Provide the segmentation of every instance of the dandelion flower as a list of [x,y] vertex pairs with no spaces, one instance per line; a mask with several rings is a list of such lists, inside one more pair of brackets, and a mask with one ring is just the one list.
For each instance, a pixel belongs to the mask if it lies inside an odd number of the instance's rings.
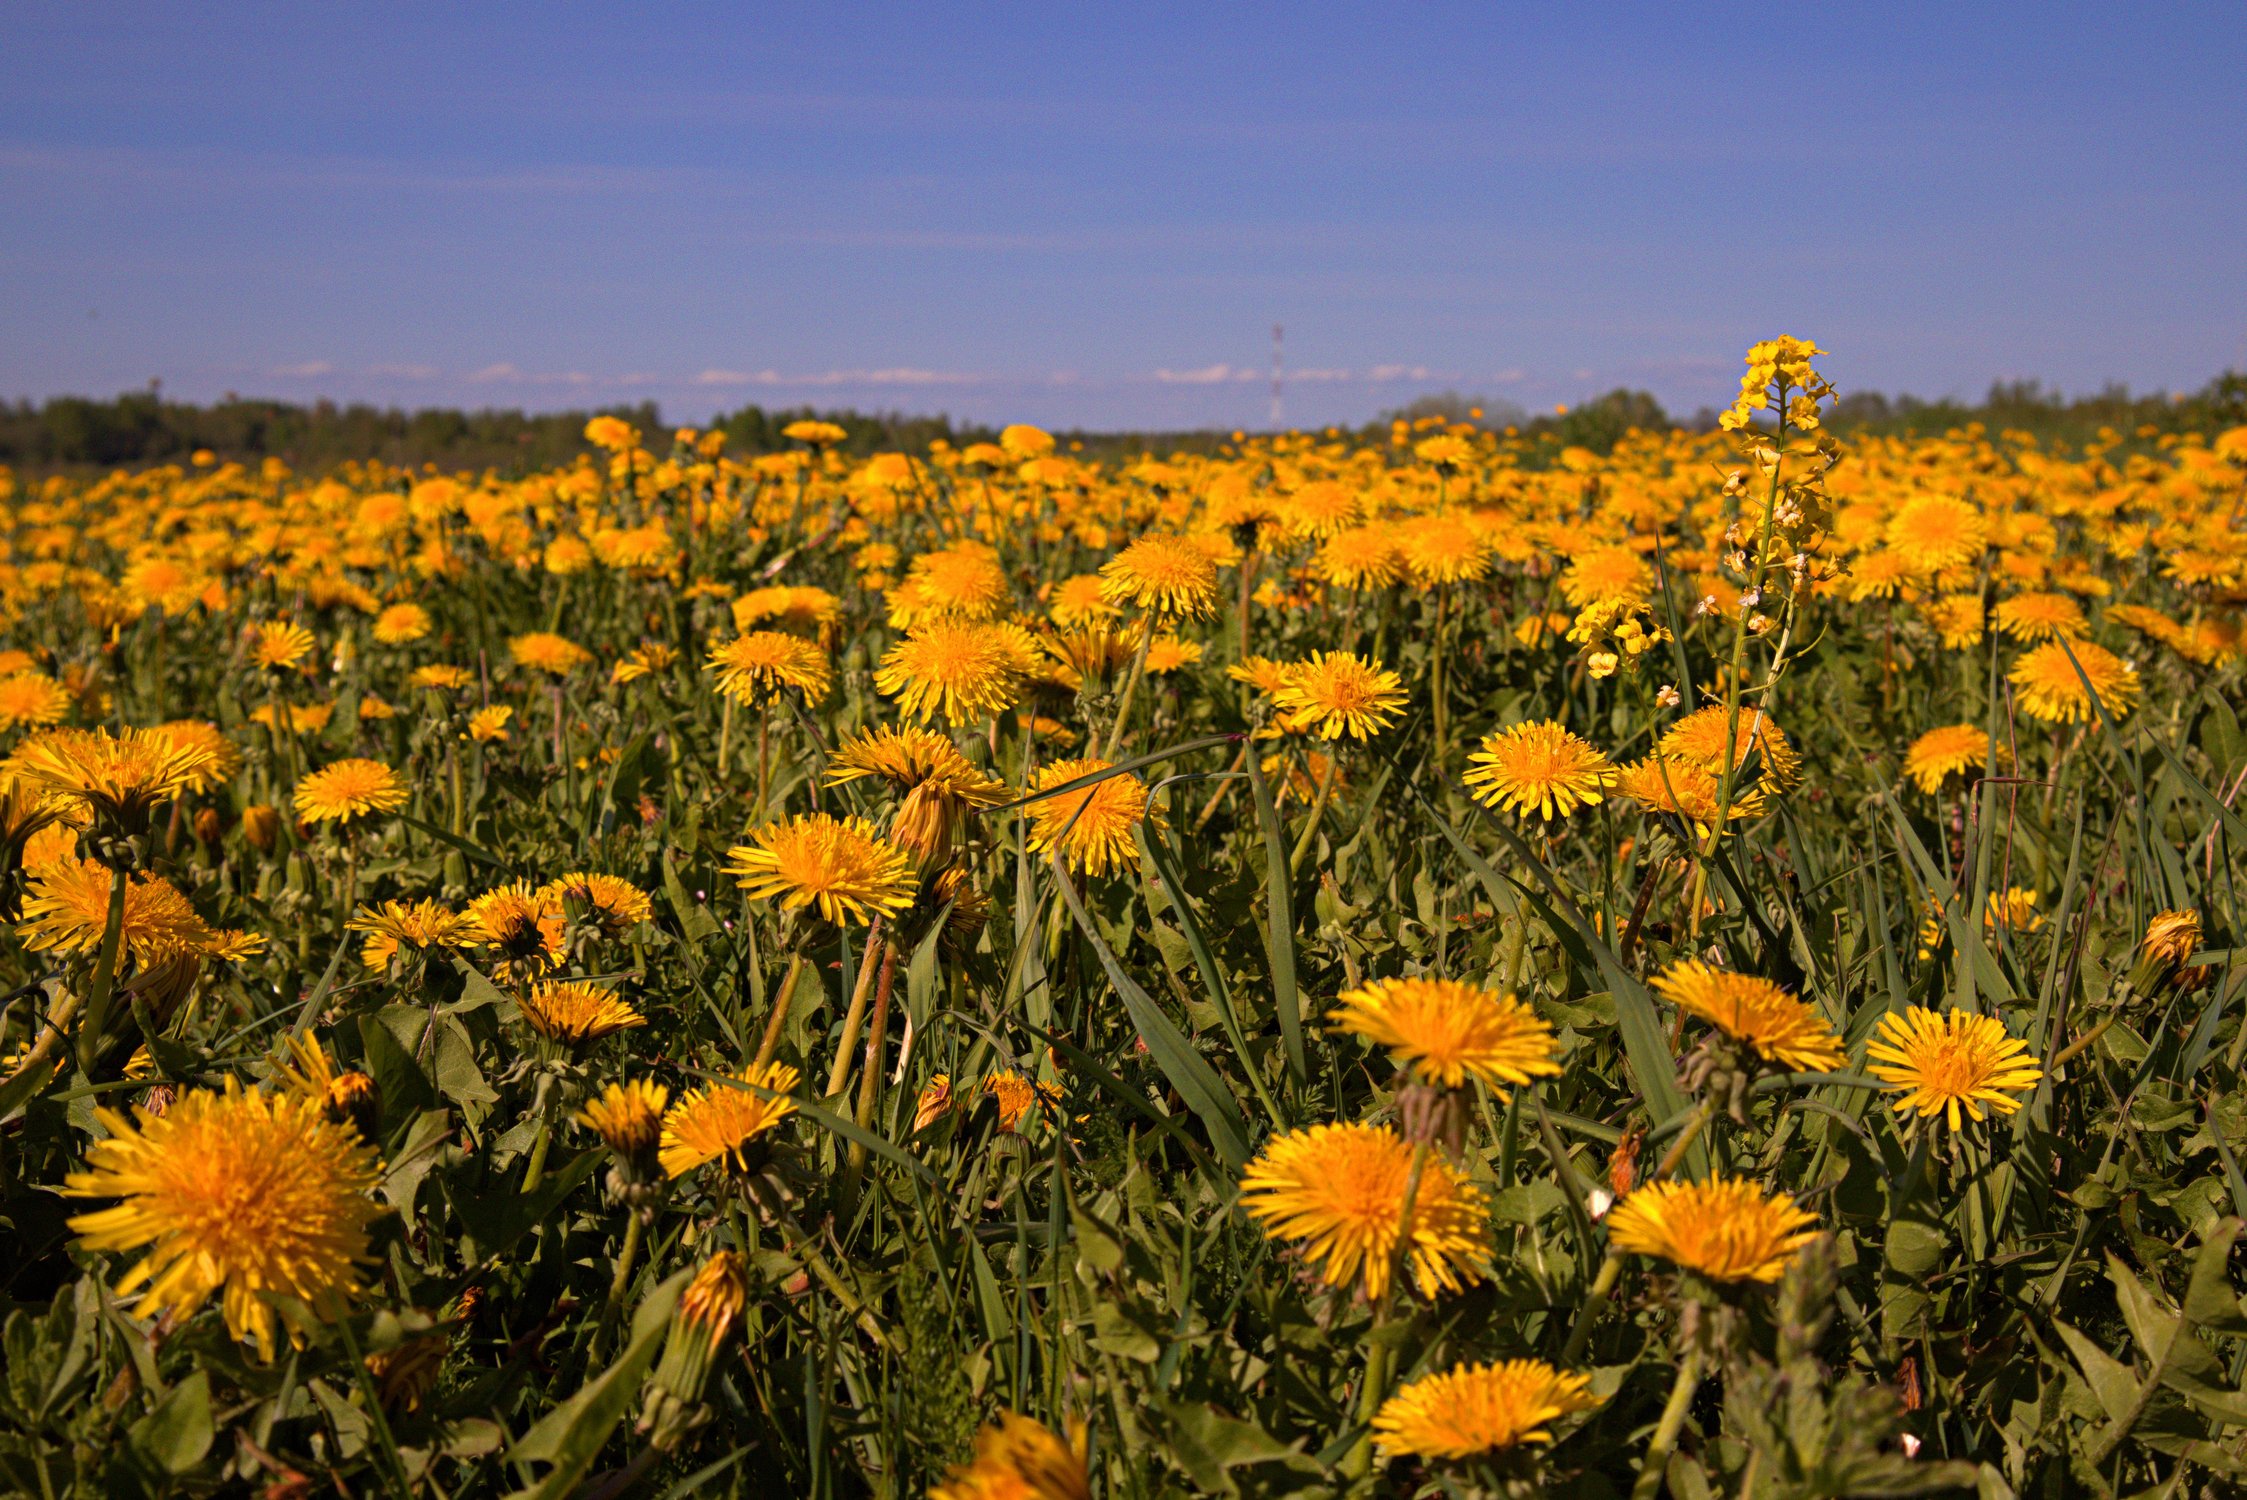
[[888,837],[926,861],[941,861],[952,849],[959,823],[969,811],[997,806],[1008,799],[1007,784],[981,772],[962,754],[950,738],[930,730],[883,728],[867,730],[836,748],[828,762],[827,784],[838,785],[869,777],[878,777],[903,794]]
[[316,647],[316,639],[309,629],[293,622],[264,622],[250,628],[249,658],[257,668],[278,672],[292,670],[305,661]]
[[[1649,810],[1678,816],[1704,832],[1717,820],[1720,789],[1717,775],[1701,762],[1658,753],[1643,760],[1618,768],[1616,790]],[[1726,816],[1728,822],[1760,817],[1765,807],[1762,791],[1756,786],[1736,787]]]
[[990,623],[939,619],[916,628],[886,652],[874,679],[879,692],[898,699],[900,708],[924,723],[940,715],[953,726],[983,721],[1011,705],[1018,695],[1024,666],[1014,640],[1004,628]]
[[570,872],[546,884],[538,893],[542,901],[560,905],[575,901],[594,920],[612,935],[621,934],[653,917],[653,904],[650,895],[628,881],[615,876],[586,872]]
[[69,1220],[85,1248],[97,1251],[151,1249],[115,1288],[121,1296],[145,1288],[133,1311],[139,1318],[167,1312],[184,1319],[217,1293],[230,1334],[254,1339],[262,1359],[274,1356],[277,1315],[297,1320],[300,1306],[332,1319],[359,1288],[360,1266],[367,1261],[367,1226],[379,1209],[367,1195],[378,1177],[374,1153],[352,1128],[332,1122],[318,1103],[291,1094],[246,1092],[230,1077],[223,1092],[191,1090],[159,1117],[141,1110],[131,1119],[105,1108],[96,1112],[109,1137],[88,1149],[86,1170],[71,1175],[64,1190],[69,1196],[123,1200]]
[[1610,1242],[1619,1249],[1659,1257],[1713,1281],[1774,1283],[1798,1250],[1817,1236],[1815,1217],[1784,1194],[1768,1197],[1752,1180],[1719,1178],[1699,1183],[1659,1182],[1637,1189],[1617,1204],[1609,1220]]
[[1760,759],[1760,781],[1768,791],[1783,791],[1799,783],[1802,763],[1775,719],[1755,707],[1742,706],[1733,730],[1731,756],[1726,755],[1727,726],[1732,717],[1727,706],[1713,703],[1679,719],[1664,733],[1657,747],[1660,754],[1700,764],[1714,775],[1722,776],[1728,759],[1736,766],[1745,765],[1752,755]]
[[1971,563],[1982,554],[1988,538],[1987,517],[1968,502],[1938,495],[1923,495],[1906,502],[1893,515],[1884,531],[1887,543],[1919,575],[1930,576]]
[[158,803],[168,801],[206,775],[217,758],[207,746],[183,743],[164,729],[129,729],[114,737],[105,729],[79,730],[53,728],[21,743],[7,762],[17,778],[84,804],[94,815],[130,830],[137,828]]
[[456,691],[466,687],[475,680],[474,675],[462,667],[448,664],[432,664],[416,668],[409,678],[410,685],[419,688],[442,691]]
[[778,900],[786,911],[815,907],[820,916],[833,923],[860,922],[898,911],[910,904],[915,888],[911,857],[906,849],[878,834],[867,820],[814,814],[768,825],[753,835],[754,844],[731,848],[726,869],[753,898]]
[[2080,606],[2066,594],[2050,592],[2025,592],[2000,601],[1994,611],[1995,622],[2002,633],[2013,639],[2030,642],[2048,641],[2062,637],[2079,638],[2086,633],[2088,622]]
[[409,644],[425,638],[432,630],[432,618],[424,607],[412,603],[398,603],[385,608],[376,618],[371,627],[371,634],[377,642],[392,645]]
[[823,637],[841,620],[841,601],[829,591],[813,586],[779,585],[753,590],[732,601],[730,608],[737,630],[747,633],[754,627],[769,622],[780,629]]
[[409,903],[388,900],[380,908],[363,909],[347,923],[347,930],[368,934],[362,948],[362,962],[369,971],[384,971],[402,948],[420,949],[457,947],[470,939],[472,929],[466,919],[435,899],[424,899]]
[[[1137,776],[1123,771],[1072,792],[1043,797],[1025,806],[1032,823],[1029,846],[1036,853],[1058,853],[1073,871],[1097,876],[1138,863],[1135,829],[1149,815],[1147,787]],[[1040,768],[1031,791],[1044,792],[1078,779],[1110,770],[1110,762],[1095,758],[1056,761]]]
[[0,679],[0,732],[29,727],[42,727],[58,723],[68,714],[71,704],[71,695],[59,682],[39,671],[20,671]]
[[294,792],[294,804],[299,815],[309,822],[346,822],[370,813],[394,811],[406,805],[408,790],[394,771],[382,762],[359,757],[338,761],[301,779]]
[[1392,532],[1410,579],[1428,588],[1482,579],[1489,571],[1493,557],[1489,539],[1481,529],[1454,513],[1423,515],[1397,525]]
[[1312,571],[1321,581],[1332,586],[1354,589],[1381,588],[1400,582],[1405,572],[1405,558],[1389,526],[1366,525],[1346,529],[1325,541],[1312,563]]
[[[87,954],[97,951],[106,930],[112,872],[94,860],[63,856],[27,864],[28,878],[17,932],[30,951]],[[125,951],[146,966],[183,953],[206,951],[215,937],[183,894],[161,875],[128,875],[120,940]]]
[[1901,1095],[1893,1103],[1898,1113],[1929,1119],[1944,1117],[1951,1131],[1961,1129],[1961,1111],[1977,1123],[1986,1118],[1985,1107],[2008,1116],[2020,1109],[2020,1096],[2043,1078],[2041,1067],[2026,1055],[2026,1043],[2009,1035],[1998,1019],[1957,1010],[1937,1012],[1913,1006],[1901,1015],[1891,1012],[1881,1018],[1877,1038],[1867,1046],[1868,1071]]
[[[1274,1239],[1300,1241],[1330,1286],[1362,1284],[1366,1297],[1377,1299],[1386,1293],[1403,1228],[1404,1197],[1415,1151],[1397,1134],[1381,1127],[1334,1123],[1286,1133],[1272,1140],[1244,1172],[1241,1199],[1244,1210]],[[1414,1199],[1407,1259],[1423,1294],[1450,1291],[1483,1278],[1491,1255],[1490,1225],[1480,1190],[1436,1153],[1428,1153]]]
[[[801,1077],[794,1067],[776,1062],[749,1068],[729,1080],[716,1081],[681,1098],[663,1117],[660,1162],[665,1175],[675,1179],[709,1162],[722,1159],[740,1170],[748,1170],[756,1143],[797,1109],[790,1095]],[[762,1089],[780,1097],[767,1098],[751,1089]]]
[[1812,1007],[1769,980],[1757,976],[1721,970],[1697,959],[1676,964],[1653,981],[1654,990],[1684,1011],[1715,1026],[1770,1061],[1799,1072],[1829,1072],[1841,1070],[1847,1058],[1830,1025]]
[[996,551],[982,542],[966,541],[914,558],[903,581],[888,594],[889,624],[902,630],[927,620],[947,617],[986,621],[1005,613],[1013,598],[1010,581]]
[[517,1006],[526,1023],[543,1038],[576,1050],[618,1031],[646,1026],[646,1018],[611,992],[576,980],[539,983],[522,992]]
[[1475,799],[1487,806],[1524,815],[1534,810],[1548,822],[1557,814],[1567,818],[1583,806],[1598,805],[1616,785],[1617,771],[1604,753],[1555,722],[1531,722],[1484,737],[1481,749],[1469,757],[1470,767],[1463,778]]
[[754,631],[711,648],[704,669],[717,674],[717,691],[749,706],[775,700],[788,688],[800,692],[808,703],[816,703],[827,697],[833,674],[825,653],[813,641],[781,631]]
[[1083,1422],[1072,1422],[1066,1440],[1027,1416],[1009,1411],[977,1435],[973,1460],[953,1468],[943,1482],[930,1491],[928,1500],[1091,1500],[1086,1432]]
[[1026,1120],[1036,1120],[1035,1112],[1042,1105],[1058,1105],[1064,1092],[1053,1083],[1036,1083],[1011,1069],[989,1074],[983,1081],[983,1092],[996,1102],[1001,1132],[1020,1133]]
[[576,1119],[594,1131],[613,1152],[622,1157],[638,1157],[657,1148],[661,1138],[668,1091],[661,1085],[645,1079],[608,1084],[600,1095],[583,1106]]
[[1310,732],[1331,741],[1345,734],[1362,740],[1393,722],[1406,698],[1400,676],[1350,652],[1318,652],[1308,661],[1294,666],[1281,686],[1272,695],[1284,726],[1292,732]]
[[1226,667],[1226,675],[1232,680],[1249,686],[1256,691],[1267,695],[1276,694],[1300,668],[1300,664],[1283,662],[1262,656],[1248,655],[1237,664]]
[[540,974],[560,962],[565,936],[565,918],[559,901],[521,881],[497,887],[471,901],[463,915],[468,942],[499,954],[498,972],[507,979]]
[[1131,544],[1102,566],[1103,596],[1111,605],[1130,605],[1159,616],[1200,619],[1216,614],[1216,565],[1205,547],[1188,538],[1170,535],[1148,535]]
[[569,639],[553,632],[532,632],[514,637],[509,641],[509,657],[518,666],[547,673],[554,676],[565,676],[593,661],[592,653]]
[[2135,668],[2091,641],[2054,641],[2032,648],[2017,660],[2008,675],[2023,712],[2044,722],[2064,724],[2093,720],[2092,691],[2111,720],[2126,718],[2139,696],[2141,685]]
[[[1932,796],[1950,776],[1978,772],[1989,764],[1991,741],[1985,729],[1969,724],[1955,724],[1932,729],[1918,737],[1908,749],[1904,761],[1904,773],[1926,793]],[[1999,760],[2008,758],[2000,746]]]
[[1406,1454],[1429,1459],[1461,1459],[1484,1453],[1550,1442],[1549,1422],[1599,1405],[1583,1375],[1565,1374],[1536,1359],[1519,1359],[1496,1364],[1463,1364],[1403,1386],[1383,1403],[1373,1419],[1373,1433],[1383,1457]]
[[1533,1077],[1558,1075],[1553,1028],[1517,998],[1460,981],[1422,978],[1376,980],[1340,995],[1337,1008],[1327,1014],[1335,1030],[1357,1034],[1387,1048],[1393,1058],[1423,1082],[1457,1088],[1471,1075],[1495,1089],[1505,1085],[1528,1085]]

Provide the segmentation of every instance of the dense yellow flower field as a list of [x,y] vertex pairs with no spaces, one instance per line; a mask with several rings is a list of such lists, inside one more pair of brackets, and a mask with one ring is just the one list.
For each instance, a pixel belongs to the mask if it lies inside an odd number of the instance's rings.
[[2047,448],[2018,432],[1836,440],[1821,351],[1785,338],[1757,346],[1719,431],[1634,433],[1606,453],[1431,419],[1372,434],[1242,437],[1215,453],[1094,461],[1028,426],[970,446],[846,457],[839,427],[800,421],[768,455],[598,417],[571,467],[515,476],[205,463],[89,478],[0,475],[1,916],[0,1209],[9,1227],[0,1486],[25,1493],[941,1495],[2219,1493],[2247,1472],[2247,1321],[2230,1261],[2247,1206],[2238,912],[2247,429]]

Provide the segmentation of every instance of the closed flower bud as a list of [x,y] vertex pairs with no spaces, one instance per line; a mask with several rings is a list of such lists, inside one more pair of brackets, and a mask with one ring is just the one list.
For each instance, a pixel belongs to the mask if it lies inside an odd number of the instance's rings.
[[279,814],[271,805],[256,804],[244,809],[242,820],[244,836],[251,846],[261,853],[271,853],[276,845],[280,824]]

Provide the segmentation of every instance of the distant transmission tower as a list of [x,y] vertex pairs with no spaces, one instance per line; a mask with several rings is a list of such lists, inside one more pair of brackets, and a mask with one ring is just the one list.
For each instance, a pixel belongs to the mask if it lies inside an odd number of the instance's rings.
[[1280,430],[1283,422],[1283,326],[1275,323],[1272,329],[1273,348],[1272,353],[1270,395],[1270,423],[1274,430]]

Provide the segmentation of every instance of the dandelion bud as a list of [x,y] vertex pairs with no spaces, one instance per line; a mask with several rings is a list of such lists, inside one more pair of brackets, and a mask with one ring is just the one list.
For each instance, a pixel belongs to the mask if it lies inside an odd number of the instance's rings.
[[275,848],[279,830],[279,815],[276,809],[267,804],[255,804],[243,810],[242,827],[245,838],[258,852],[268,854]]
[[635,1202],[664,1179],[659,1160],[663,1115],[669,1094],[664,1087],[645,1079],[611,1084],[581,1110],[576,1118],[602,1138],[613,1156],[610,1186],[615,1197]]
[[947,1074],[936,1074],[924,1085],[917,1099],[913,1127],[916,1133],[943,1119],[952,1109],[953,1096],[950,1078]]
[[380,1090],[375,1080],[364,1072],[353,1070],[336,1075],[325,1090],[324,1103],[327,1116],[334,1124],[350,1123],[365,1140],[377,1140],[380,1117]]
[[2133,987],[2147,994],[2166,984],[2181,991],[2199,988],[2211,982],[2218,971],[2214,966],[2186,967],[2201,945],[2202,929],[2197,909],[2163,911],[2151,919],[2141,942],[2137,965],[2132,974]]
[[719,1348],[746,1308],[748,1292],[745,1258],[737,1251],[720,1251],[705,1265],[682,1294],[672,1319],[663,1353],[653,1376],[639,1428],[658,1451],[667,1451],[708,1418],[700,1403]]
[[198,841],[207,845],[215,844],[223,832],[224,826],[222,817],[216,808],[206,807],[196,812],[193,824],[193,831]]

